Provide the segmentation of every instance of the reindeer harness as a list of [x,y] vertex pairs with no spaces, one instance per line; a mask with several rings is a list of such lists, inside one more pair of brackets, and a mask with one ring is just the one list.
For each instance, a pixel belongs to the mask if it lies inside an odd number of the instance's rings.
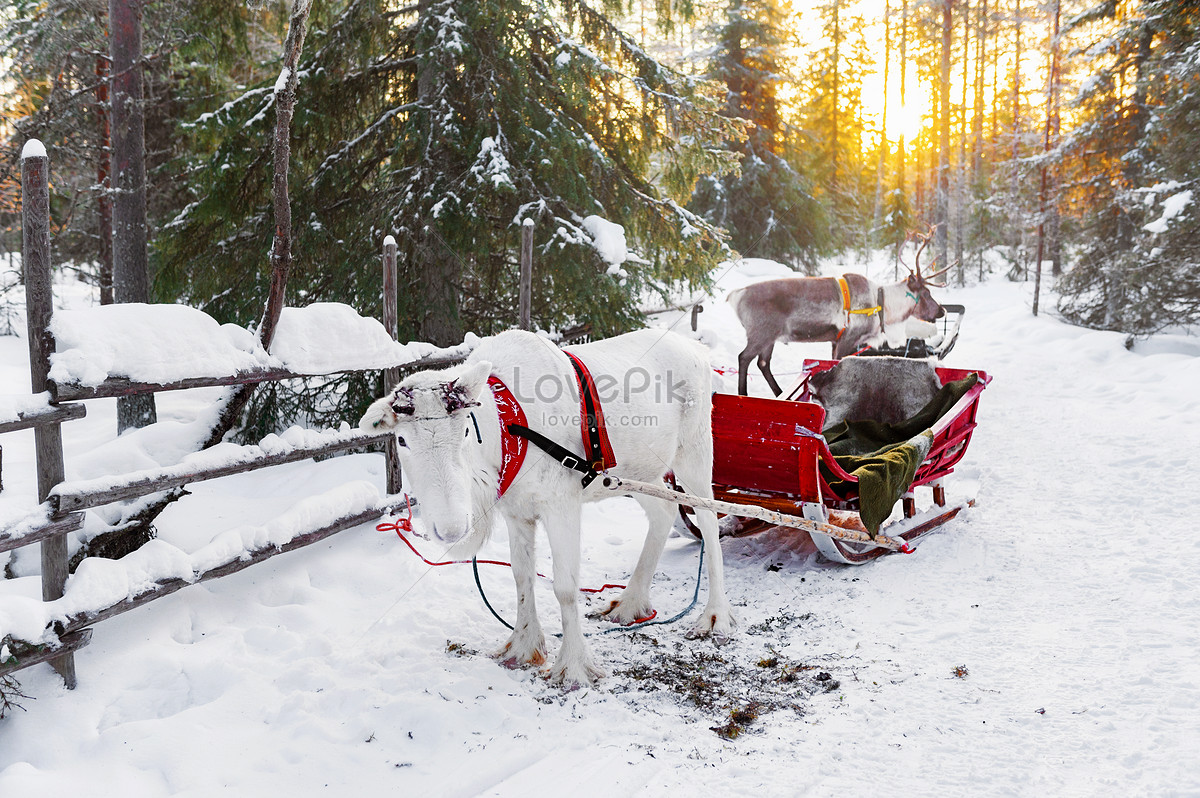
[[586,488],[599,473],[616,465],[617,461],[612,449],[594,381],[586,367],[577,356],[564,351],[573,365],[581,399],[581,434],[583,447],[587,454],[585,459],[528,426],[526,415],[515,397],[499,378],[491,375],[489,382],[496,403],[502,431],[502,460],[497,496],[501,497],[512,484],[524,461],[529,443],[533,443],[562,465],[583,474],[580,483]]
[[850,289],[847,281],[844,276],[837,278],[843,301],[843,309],[846,315],[846,323],[839,331],[835,340],[839,340],[849,326],[851,315],[879,316],[882,329],[884,317],[882,311],[882,288],[878,298],[879,304],[872,307],[853,309],[852,305]]

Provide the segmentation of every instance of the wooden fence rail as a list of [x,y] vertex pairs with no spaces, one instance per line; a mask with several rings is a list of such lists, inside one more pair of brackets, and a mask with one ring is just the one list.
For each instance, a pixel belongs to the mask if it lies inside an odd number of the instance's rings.
[[10,432],[33,428],[44,425],[55,424],[70,420],[79,419],[86,416],[86,407],[81,404],[66,404],[25,412],[18,412],[16,420],[0,422],[0,434]]
[[[246,370],[230,375],[186,379],[162,384],[137,382],[122,378],[110,378],[95,386],[87,386],[70,383],[58,384],[50,383],[50,389],[55,401],[74,401],[127,396],[197,388],[239,386],[342,373],[355,373],[380,369],[350,369],[345,371],[318,373],[303,373],[282,369],[265,369],[261,370]],[[412,361],[399,362],[386,366],[385,370],[440,368],[461,362],[463,355],[438,354]]]
[[198,466],[187,463],[125,474],[117,481],[101,479],[61,483],[50,493],[49,500],[54,515],[88,509],[114,502],[136,498],[198,482],[244,473],[271,466],[285,464],[385,443],[388,437],[393,437],[390,432],[381,434],[352,434],[344,439],[309,447],[298,447],[286,452],[271,454],[262,451],[254,452],[257,447],[243,447],[251,450],[237,459],[208,466]]
[[[63,517],[15,524],[6,529],[0,527],[0,553],[36,543],[54,536],[78,530],[82,525],[83,513],[75,513]],[[43,510],[49,510],[48,505],[44,505]]]

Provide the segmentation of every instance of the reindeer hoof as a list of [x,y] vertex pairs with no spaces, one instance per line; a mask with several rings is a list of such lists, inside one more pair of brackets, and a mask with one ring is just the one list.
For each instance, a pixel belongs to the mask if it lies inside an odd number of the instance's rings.
[[543,665],[546,660],[544,644],[527,647],[522,650],[514,644],[514,640],[510,640],[492,656],[504,667],[510,669],[518,669],[531,666],[535,667]]
[[568,692],[576,690],[582,687],[590,687],[599,679],[605,676],[605,672],[590,661],[572,664],[564,664],[559,660],[549,674],[549,680],[551,684],[562,686]]
[[618,600],[611,603],[609,608],[600,614],[607,620],[623,626],[627,626],[647,620],[654,616],[655,612],[648,602],[640,604],[629,601]]
[[687,639],[697,639],[712,636],[716,645],[721,645],[729,639],[736,627],[736,620],[728,607],[716,609],[707,608],[702,615],[695,626],[685,635]]

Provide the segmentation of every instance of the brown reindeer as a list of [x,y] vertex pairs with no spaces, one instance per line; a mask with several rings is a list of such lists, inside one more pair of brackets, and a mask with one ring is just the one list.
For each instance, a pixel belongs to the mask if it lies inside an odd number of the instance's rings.
[[930,236],[921,236],[923,242],[916,255],[916,266],[903,281],[881,285],[859,274],[849,273],[840,278],[801,277],[767,280],[731,292],[728,298],[747,333],[747,345],[738,358],[738,393],[747,395],[747,366],[756,358],[760,370],[777,397],[782,391],[769,368],[775,342],[833,342],[833,358],[838,359],[883,340],[888,327],[905,324],[911,316],[930,323],[944,315],[944,308],[932,297],[928,286],[942,287],[944,283],[931,282],[952,266],[926,276],[921,276],[919,258]]

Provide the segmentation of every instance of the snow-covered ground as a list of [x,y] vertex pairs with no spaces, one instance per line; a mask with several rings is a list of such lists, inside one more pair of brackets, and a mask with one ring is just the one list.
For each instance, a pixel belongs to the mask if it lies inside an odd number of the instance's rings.
[[[485,655],[507,636],[479,600],[469,567],[426,567],[392,535],[364,526],[217,581],[193,587],[97,626],[92,644],[78,653],[79,689],[67,692],[46,665],[19,673],[26,707],[0,722],[0,795],[528,795],[536,791],[582,796],[735,795],[1200,795],[1200,632],[1200,586],[1192,575],[1200,550],[1191,528],[1200,513],[1200,429],[1200,343],[1184,335],[1159,337],[1127,351],[1121,335],[1069,328],[1051,315],[1030,316],[1031,285],[996,281],[937,294],[967,307],[962,336],[946,364],[987,370],[995,380],[981,398],[978,430],[961,466],[948,482],[949,498],[977,494],[978,506],[921,542],[914,556],[893,556],[856,568],[821,563],[808,542],[769,533],[723,542],[728,584],[743,630],[724,646],[684,639],[688,622],[591,638],[598,659],[611,673],[593,689],[563,693],[532,672],[506,670]],[[232,526],[267,523],[303,498],[363,479],[384,485],[380,456],[355,455],[198,484],[157,523],[162,539],[192,553]],[[637,556],[644,521],[632,500],[614,499],[585,508],[584,584],[624,580]],[[744,337],[722,296],[747,282],[783,272],[759,260],[724,273],[698,321],[716,366],[734,366]],[[655,581],[655,604],[663,617],[687,605],[696,579],[697,545],[672,537]],[[68,470],[112,437],[113,402],[98,401],[64,429]],[[32,501],[31,433],[4,435],[4,504]],[[0,394],[28,391],[24,341],[0,337]],[[160,395],[160,417],[184,423],[206,410],[214,394],[198,391]],[[489,597],[502,614],[512,615],[513,589],[506,568],[481,569]],[[781,381],[806,357],[827,355],[828,346],[788,345],[776,348],[774,368]],[[39,595],[35,577],[0,582],[0,596]],[[548,631],[557,627],[556,603],[547,582],[537,596]],[[742,734],[728,740],[715,732],[746,708]],[[481,556],[508,559],[502,528]],[[673,313],[655,321],[685,329],[688,321]],[[416,541],[427,558],[441,554],[429,541]]]

